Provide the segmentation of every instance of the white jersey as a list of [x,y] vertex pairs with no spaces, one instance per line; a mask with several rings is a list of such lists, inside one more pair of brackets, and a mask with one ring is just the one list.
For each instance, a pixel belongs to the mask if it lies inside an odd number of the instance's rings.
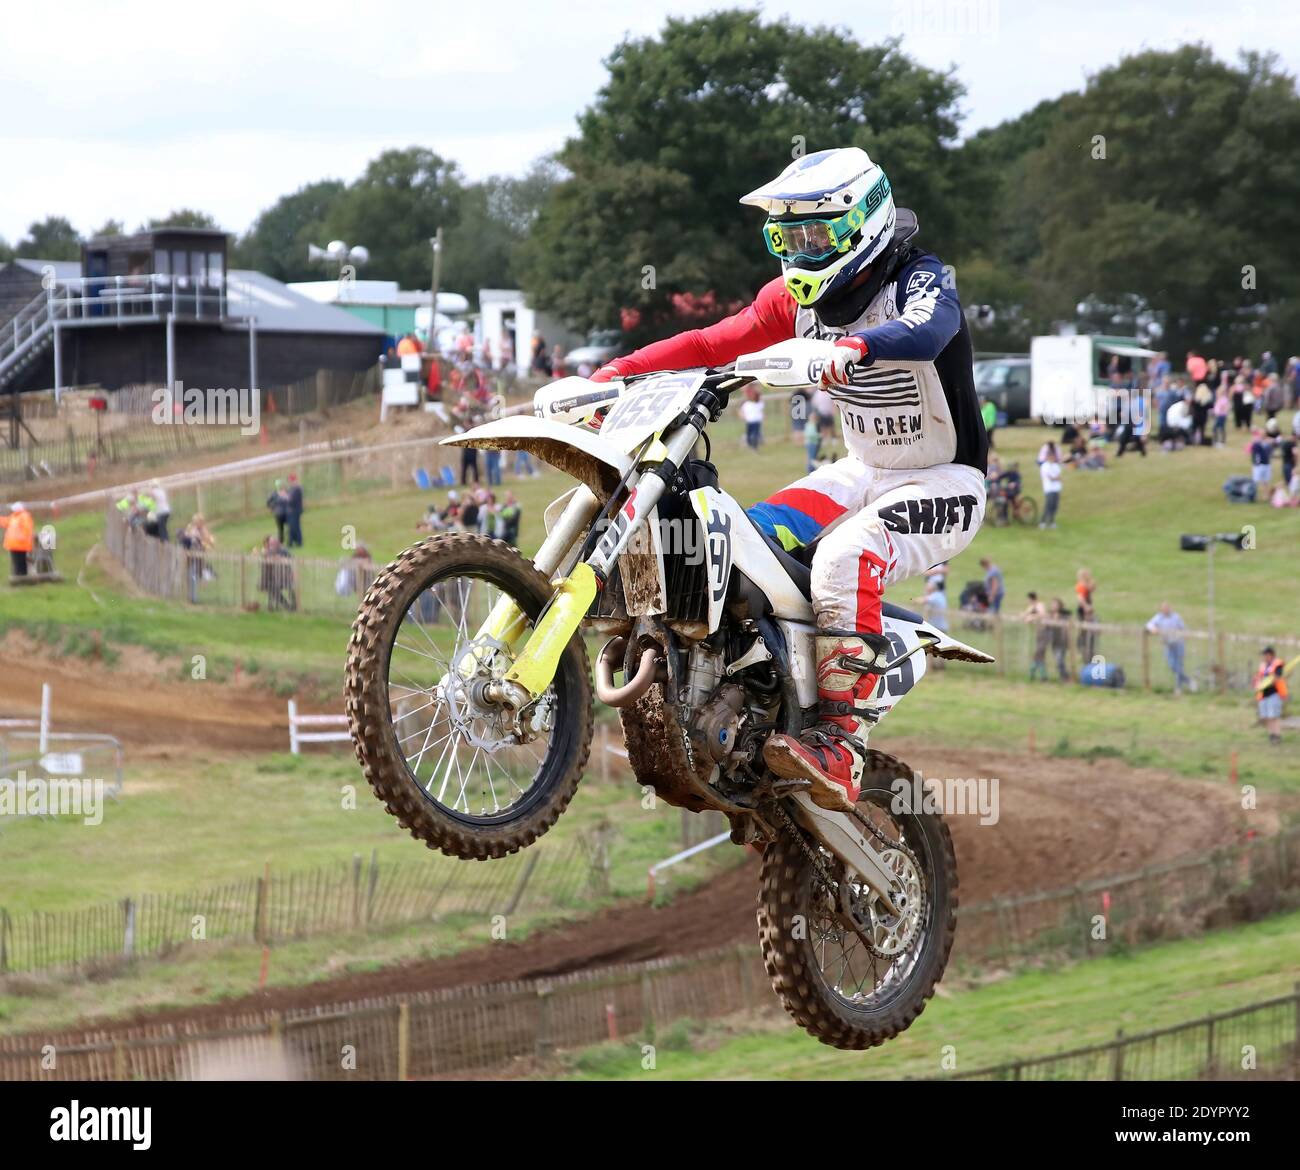
[[966,463],[983,471],[987,445],[973,384],[969,336],[957,297],[936,257],[925,253],[901,269],[897,280],[883,287],[858,319],[838,327],[825,324],[812,308],[798,308],[795,320],[795,336],[832,340],[850,334],[864,335],[869,347],[867,361],[854,366],[851,386],[831,389],[840,414],[847,449],[868,466],[895,469]]

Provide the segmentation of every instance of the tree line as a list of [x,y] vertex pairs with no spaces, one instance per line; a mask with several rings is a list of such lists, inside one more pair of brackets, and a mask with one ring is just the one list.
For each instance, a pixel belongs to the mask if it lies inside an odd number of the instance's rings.
[[[385,151],[353,183],[322,179],[276,201],[234,245],[233,262],[285,280],[320,278],[323,270],[307,260],[307,245],[339,238],[370,248],[369,274],[416,288],[429,284],[433,232],[444,227],[443,287],[474,296],[481,287],[517,287],[579,329],[624,325],[638,341],[721,315],[748,300],[775,269],[760,240],[758,215],[736,201],[800,153],[841,145],[861,145],[888,171],[898,202],[918,212],[922,243],[951,264],[964,304],[983,307],[976,321],[976,347],[1018,349],[1059,321],[1076,321],[1101,332],[1146,334],[1174,354],[1198,346],[1223,354],[1300,348],[1300,237],[1293,224],[1300,197],[1300,103],[1294,82],[1270,55],[1249,53],[1230,64],[1200,44],[1130,55],[1092,75],[1084,87],[959,141],[959,77],[917,64],[896,38],[869,46],[834,28],[808,28],[748,11],[723,11],[692,19],[670,19],[656,36],[626,39],[606,58],[607,79],[564,146],[524,176],[468,181],[456,164],[423,147]],[[77,234],[64,219],[37,223],[12,252],[55,259],[76,256]],[[155,223],[211,224],[200,212],[182,211]]]

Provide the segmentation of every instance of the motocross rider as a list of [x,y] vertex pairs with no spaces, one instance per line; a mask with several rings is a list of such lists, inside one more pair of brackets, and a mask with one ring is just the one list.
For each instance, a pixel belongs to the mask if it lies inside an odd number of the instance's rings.
[[654,371],[719,366],[793,336],[826,341],[820,381],[837,403],[848,455],[816,470],[747,510],[755,525],[793,554],[816,543],[811,562],[812,599],[818,627],[816,647],[820,721],[799,735],[772,734],[763,747],[764,761],[780,777],[809,780],[812,800],[824,808],[848,810],[856,802],[866,760],[868,732],[881,713],[872,700],[891,652],[882,631],[882,590],[962,552],[984,519],[988,441],[973,383],[971,340],[954,284],[937,257],[912,243],[919,227],[912,211],[895,206],[888,177],[861,148],[842,148],[806,155],[739,202],[765,210],[764,240],[783,269],[745,309],[713,325],[656,342],[604,366],[592,376],[597,381]]

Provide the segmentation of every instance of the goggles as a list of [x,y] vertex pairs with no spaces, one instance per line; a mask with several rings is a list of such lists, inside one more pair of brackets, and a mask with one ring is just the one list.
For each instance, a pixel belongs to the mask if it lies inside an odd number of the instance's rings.
[[842,215],[830,218],[768,219],[763,227],[765,243],[770,254],[788,263],[796,260],[821,261],[832,255],[851,251],[853,235],[862,229],[870,213],[876,209],[890,188],[884,177],[854,206]]

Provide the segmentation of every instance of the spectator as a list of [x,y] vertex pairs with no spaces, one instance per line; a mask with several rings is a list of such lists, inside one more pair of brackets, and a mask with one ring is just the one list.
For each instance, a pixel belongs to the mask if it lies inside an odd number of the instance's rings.
[[[1281,464],[1281,484],[1288,489],[1295,475],[1296,467],[1297,437],[1293,435],[1277,437],[1274,442],[1274,446],[1280,456]],[[1275,433],[1276,419],[1269,423],[1271,433]]]
[[521,478],[525,476],[532,477],[540,475],[540,471],[533,465],[529,451],[522,449],[516,450],[513,465],[513,471],[516,476]]
[[1175,681],[1174,694],[1181,694],[1184,688],[1191,684],[1184,670],[1185,646],[1183,633],[1185,626],[1182,618],[1172,607],[1168,601],[1163,601],[1158,611],[1146,625],[1148,633],[1159,634],[1163,641],[1166,661]]
[[764,414],[764,404],[758,387],[752,384],[746,388],[745,399],[741,405],[740,414],[745,426],[745,442],[751,450],[757,451],[762,444],[762,430]]
[[1260,402],[1260,408],[1268,420],[1274,420],[1283,407],[1284,398],[1282,385],[1280,379],[1275,372],[1267,376],[1263,386]]
[[988,609],[995,613],[1000,613],[1000,609],[1005,592],[1005,585],[1002,570],[988,558],[981,558],[979,563],[984,572],[983,585]]
[[1040,473],[1045,502],[1043,516],[1039,525],[1040,529],[1055,529],[1062,486],[1062,469],[1055,443],[1049,442],[1046,446],[1045,457],[1040,464]]
[[178,545],[184,550],[186,563],[186,577],[190,604],[198,604],[198,589],[201,581],[214,579],[215,574],[203,554],[216,545],[216,538],[209,529],[203,513],[195,513],[178,535]]
[[540,333],[534,333],[531,345],[531,359],[530,368],[535,374],[550,377],[552,372],[551,361],[547,351],[544,339]]
[[355,594],[364,594],[369,588],[377,574],[371,555],[364,544],[358,544],[352,554],[341,563],[335,582],[335,593],[340,596]]
[[288,477],[286,518],[288,531],[288,546],[301,548],[303,544],[301,518],[304,511],[304,492],[296,473],[291,473]]
[[286,538],[289,512],[289,496],[284,480],[276,479],[272,493],[267,498],[266,505],[275,520],[277,528],[277,545],[282,544]]
[[156,537],[163,542],[169,542],[168,526],[171,513],[169,498],[159,479],[155,478],[151,483],[151,493],[153,504],[152,517],[156,526]]
[[1068,648],[1068,634],[1069,612],[1061,598],[1053,598],[1048,611],[1048,644],[1053,654],[1059,681],[1069,681],[1071,677],[1066,664],[1066,656]]
[[0,527],[5,530],[3,546],[10,554],[11,562],[11,575],[16,578],[28,576],[28,559],[34,547],[34,522],[31,514],[22,501],[15,501],[9,505],[10,511],[9,515],[0,517]]
[[1081,567],[1076,574],[1075,592],[1077,599],[1076,615],[1080,623],[1078,638],[1078,647],[1081,657],[1086,661],[1090,661],[1096,657],[1098,633],[1094,626],[1097,621],[1094,599],[1096,584],[1089,570]]
[[926,620],[937,629],[946,632],[948,628],[948,604],[946,594],[945,579],[942,575],[932,574],[926,580],[922,601],[922,612]]
[[457,521],[459,525],[463,530],[471,532],[479,531],[480,509],[477,491],[466,492],[464,501],[460,506]]
[[1253,396],[1249,392],[1245,378],[1239,375],[1233,381],[1230,394],[1231,398],[1234,429],[1239,430],[1249,427],[1251,414],[1253,409]]
[[981,417],[987,431],[990,450],[994,445],[994,434],[997,424],[997,407],[991,400],[980,396],[980,404]]
[[399,342],[396,348],[396,353],[399,358],[409,355],[423,353],[423,347],[413,333],[408,332]]
[[551,366],[550,373],[555,378],[562,378],[566,376],[566,370],[564,352],[563,347],[557,343],[553,348],[551,352]]
[[806,473],[811,473],[816,469],[822,443],[822,435],[819,427],[814,421],[807,421],[803,429],[806,463]]
[[288,610],[293,612],[297,607],[294,573],[291,556],[278,537],[267,536],[264,541],[261,552],[261,562],[259,588],[267,597],[268,611]]
[[1034,654],[1029,674],[1029,682],[1040,676],[1044,682],[1047,678],[1045,661],[1049,640],[1049,630],[1044,624],[1047,617],[1047,611],[1035,591],[1027,593],[1028,603],[1019,618],[1034,628]]
[[1215,398],[1212,409],[1213,417],[1213,438],[1215,447],[1220,448],[1224,447],[1226,443],[1226,432],[1227,420],[1231,407],[1231,400],[1227,386],[1221,383],[1216,392]]
[[497,537],[510,545],[517,547],[521,520],[521,509],[513,492],[506,491],[503,503],[498,511]]
[[500,450],[490,448],[485,450],[485,468],[487,484],[491,486],[498,486],[502,483],[501,456]]
[[798,389],[792,392],[789,406],[792,431],[797,440],[804,437],[811,408],[811,399],[809,393],[806,389]]
[[1261,655],[1261,663],[1254,680],[1254,688],[1258,706],[1258,716],[1267,729],[1270,743],[1281,744],[1281,722],[1284,701],[1287,697],[1287,687],[1284,664],[1276,655],[1272,647],[1265,647]]
[[[1266,498],[1271,476],[1271,463],[1273,444],[1259,427],[1252,429],[1252,441],[1248,449],[1251,461],[1252,479],[1256,486],[1256,498]],[[1275,427],[1277,421],[1272,420]]]
[[1188,376],[1194,384],[1204,382],[1206,378],[1208,367],[1206,359],[1195,350],[1189,350],[1187,356],[1185,366]]
[[1197,385],[1192,398],[1192,440],[1195,445],[1200,446],[1208,445],[1210,441],[1207,432],[1207,425],[1215,398],[1213,393],[1204,381]]
[[478,462],[478,452],[476,448],[468,447],[461,447],[461,465],[460,482],[461,486],[467,486],[471,475],[476,486],[480,481]]

